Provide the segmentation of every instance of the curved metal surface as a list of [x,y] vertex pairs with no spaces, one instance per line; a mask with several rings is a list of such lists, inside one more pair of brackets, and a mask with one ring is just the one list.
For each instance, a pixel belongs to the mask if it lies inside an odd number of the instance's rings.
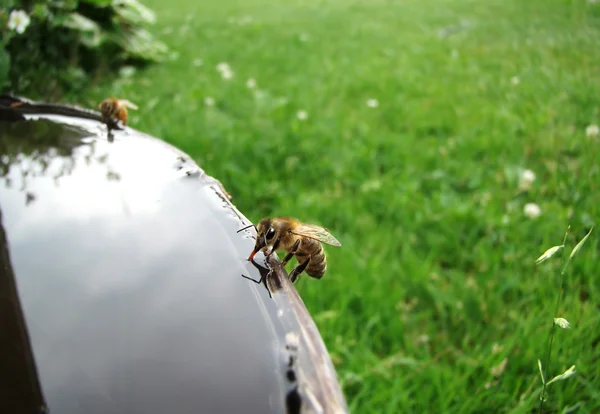
[[[269,260],[269,270],[257,268],[245,260],[253,246],[252,231],[236,232],[249,223],[229,201],[219,182],[208,176],[182,152],[161,141],[125,127],[107,138],[106,126],[94,120],[61,115],[50,115],[34,108],[22,113],[17,106],[3,112],[23,114],[27,121],[0,122],[1,175],[0,207],[10,260],[43,395],[51,413],[219,413],[348,412],[330,360],[315,325],[277,260]],[[262,271],[273,296],[264,287],[241,278],[242,274],[258,279]]]

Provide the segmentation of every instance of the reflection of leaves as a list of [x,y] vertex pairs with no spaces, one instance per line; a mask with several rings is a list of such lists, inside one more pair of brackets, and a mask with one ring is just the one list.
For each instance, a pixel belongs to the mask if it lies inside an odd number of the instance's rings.
[[120,174],[116,173],[118,172],[111,171],[107,171],[107,179],[111,181],[116,181],[120,180]]
[[[76,167],[77,158],[81,159],[89,166],[92,160],[96,159],[100,163],[106,163],[108,154],[95,157],[95,140],[85,143],[82,138],[93,136],[91,132],[83,128],[62,124],[48,120],[41,119],[6,123],[0,122],[0,177],[5,177],[5,187],[13,188],[12,179],[7,175],[13,170],[20,172],[21,182],[19,187],[20,191],[26,191],[25,198],[25,204],[29,205],[35,201],[37,197],[33,192],[27,190],[28,179],[51,174],[56,186],[60,178],[67,175],[71,175]],[[107,180],[119,180],[120,176],[117,172],[107,171]],[[85,155],[74,153],[77,149],[84,146],[88,147],[91,151]],[[56,163],[57,159],[60,163]]]
[[32,203],[36,198],[35,194],[27,192],[26,195],[26,199],[25,204],[28,205]]
[[89,135],[86,131],[75,127],[69,127],[53,122],[45,120],[27,120],[22,122],[6,123],[0,123],[0,153],[4,156],[0,158],[1,171],[4,176],[8,171],[8,167],[20,157],[26,156],[43,161],[46,168],[50,159],[60,156],[71,157],[74,148],[83,145],[82,138]]
[[[20,190],[25,192],[27,185],[27,178],[45,174],[52,160],[59,158],[66,160],[65,164],[71,164],[71,171],[73,163],[72,154],[74,149],[84,144],[81,139],[88,134],[85,130],[70,126],[66,126],[46,120],[26,120],[26,121],[7,123],[0,123],[0,168],[0,175],[6,178],[5,183],[7,187],[12,187],[12,182],[7,176],[12,167],[21,171],[21,183]],[[30,204],[35,198],[35,194],[29,193],[26,197],[26,205]],[[69,173],[64,164],[61,170],[61,174]]]
[[[0,123],[0,152],[2,156],[0,160],[0,175],[5,177],[5,184],[7,188],[12,188],[12,182],[8,175],[12,168],[20,170],[21,181],[19,191],[26,191],[28,178],[45,174],[53,159],[61,158],[66,160],[65,164],[73,164],[72,155],[74,148],[84,144],[80,139],[86,135],[84,131],[77,128],[63,126],[53,122],[42,120],[36,121],[24,121],[8,123]],[[30,205],[37,199],[36,195],[28,190],[25,195],[25,205]],[[66,172],[63,164],[62,175]]]

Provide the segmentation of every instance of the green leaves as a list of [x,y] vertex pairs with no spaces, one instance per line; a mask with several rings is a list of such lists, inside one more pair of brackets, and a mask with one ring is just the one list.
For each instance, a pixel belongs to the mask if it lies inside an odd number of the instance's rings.
[[[46,2],[50,8],[57,10],[69,11],[74,10],[78,7],[78,1],[76,0],[48,0],[50,1],[46,1]],[[40,4],[44,3],[44,1],[41,1],[37,3]]]
[[[22,11],[25,18],[31,19],[31,24],[24,33],[17,35],[12,31],[1,33],[8,18],[8,11],[0,9],[0,32],[2,36],[0,60],[0,83],[9,85],[16,93],[32,93],[36,95],[43,95],[53,91],[46,91],[48,74],[60,84],[60,88],[67,90],[85,84],[84,80],[98,67],[108,68],[118,71],[120,65],[125,64],[161,61],[168,50],[165,44],[156,40],[146,27],[156,22],[155,14],[137,0],[44,0],[38,2],[30,9]],[[76,79],[71,74],[77,74]]]
[[95,5],[102,7],[110,6],[114,4],[116,2],[113,0],[83,0],[82,3],[94,4]]
[[146,60],[159,61],[163,58],[168,50],[166,46],[162,43],[154,40],[151,34],[147,31],[143,29],[136,29],[129,33],[129,35],[124,38],[123,46],[126,53],[132,57]]
[[114,10],[123,20],[136,24],[154,24],[156,20],[154,13],[148,8],[144,6],[136,0],[115,0],[113,3]]
[[8,81],[8,77],[10,66],[10,56],[4,49],[0,49],[0,88],[2,88]]
[[56,27],[64,27],[79,32],[79,41],[88,48],[96,48],[101,44],[102,38],[100,26],[92,20],[76,12],[72,12],[64,16],[60,16],[53,21],[52,25]]

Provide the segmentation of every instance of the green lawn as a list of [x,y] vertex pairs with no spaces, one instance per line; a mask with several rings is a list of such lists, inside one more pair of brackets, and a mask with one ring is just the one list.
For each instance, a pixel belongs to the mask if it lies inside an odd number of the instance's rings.
[[[565,297],[558,315],[554,314],[559,259],[535,266],[535,259],[546,249],[561,242],[566,226],[571,225],[567,254],[597,220],[600,213],[600,137],[586,137],[586,126],[600,123],[600,4],[577,0],[219,0],[145,0],[159,17],[153,32],[172,49],[170,60],[67,99],[93,107],[108,94],[127,98],[139,105],[129,124],[174,144],[193,156],[207,172],[223,181],[237,207],[255,222],[266,215],[290,215],[328,227],[343,243],[343,248],[328,248],[328,274],[320,281],[304,277],[297,285],[328,346],[353,413],[528,413],[537,406],[541,383],[536,360],[544,357],[553,316],[568,318],[573,328],[557,331],[550,377],[576,364],[578,375],[550,386],[546,410],[554,413],[579,404],[579,413],[600,413],[600,278],[598,274],[598,235],[596,230],[576,257],[566,278]],[[537,175],[529,191],[519,191],[519,175],[524,168]],[[524,205],[535,202],[543,213],[536,219],[525,217]],[[224,81],[216,67],[221,61],[229,64],[234,77]],[[247,79],[256,79],[257,90],[247,88]],[[306,111],[308,119],[298,119],[298,111]],[[207,97],[214,98],[214,106],[204,104]],[[366,105],[373,98],[379,106]]]

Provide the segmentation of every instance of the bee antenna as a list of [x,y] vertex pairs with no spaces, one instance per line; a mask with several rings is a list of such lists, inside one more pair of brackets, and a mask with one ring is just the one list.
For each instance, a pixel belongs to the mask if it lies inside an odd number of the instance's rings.
[[252,227],[254,227],[257,232],[257,229],[255,225],[253,224],[251,224],[237,231],[238,234],[240,232],[246,230]]

